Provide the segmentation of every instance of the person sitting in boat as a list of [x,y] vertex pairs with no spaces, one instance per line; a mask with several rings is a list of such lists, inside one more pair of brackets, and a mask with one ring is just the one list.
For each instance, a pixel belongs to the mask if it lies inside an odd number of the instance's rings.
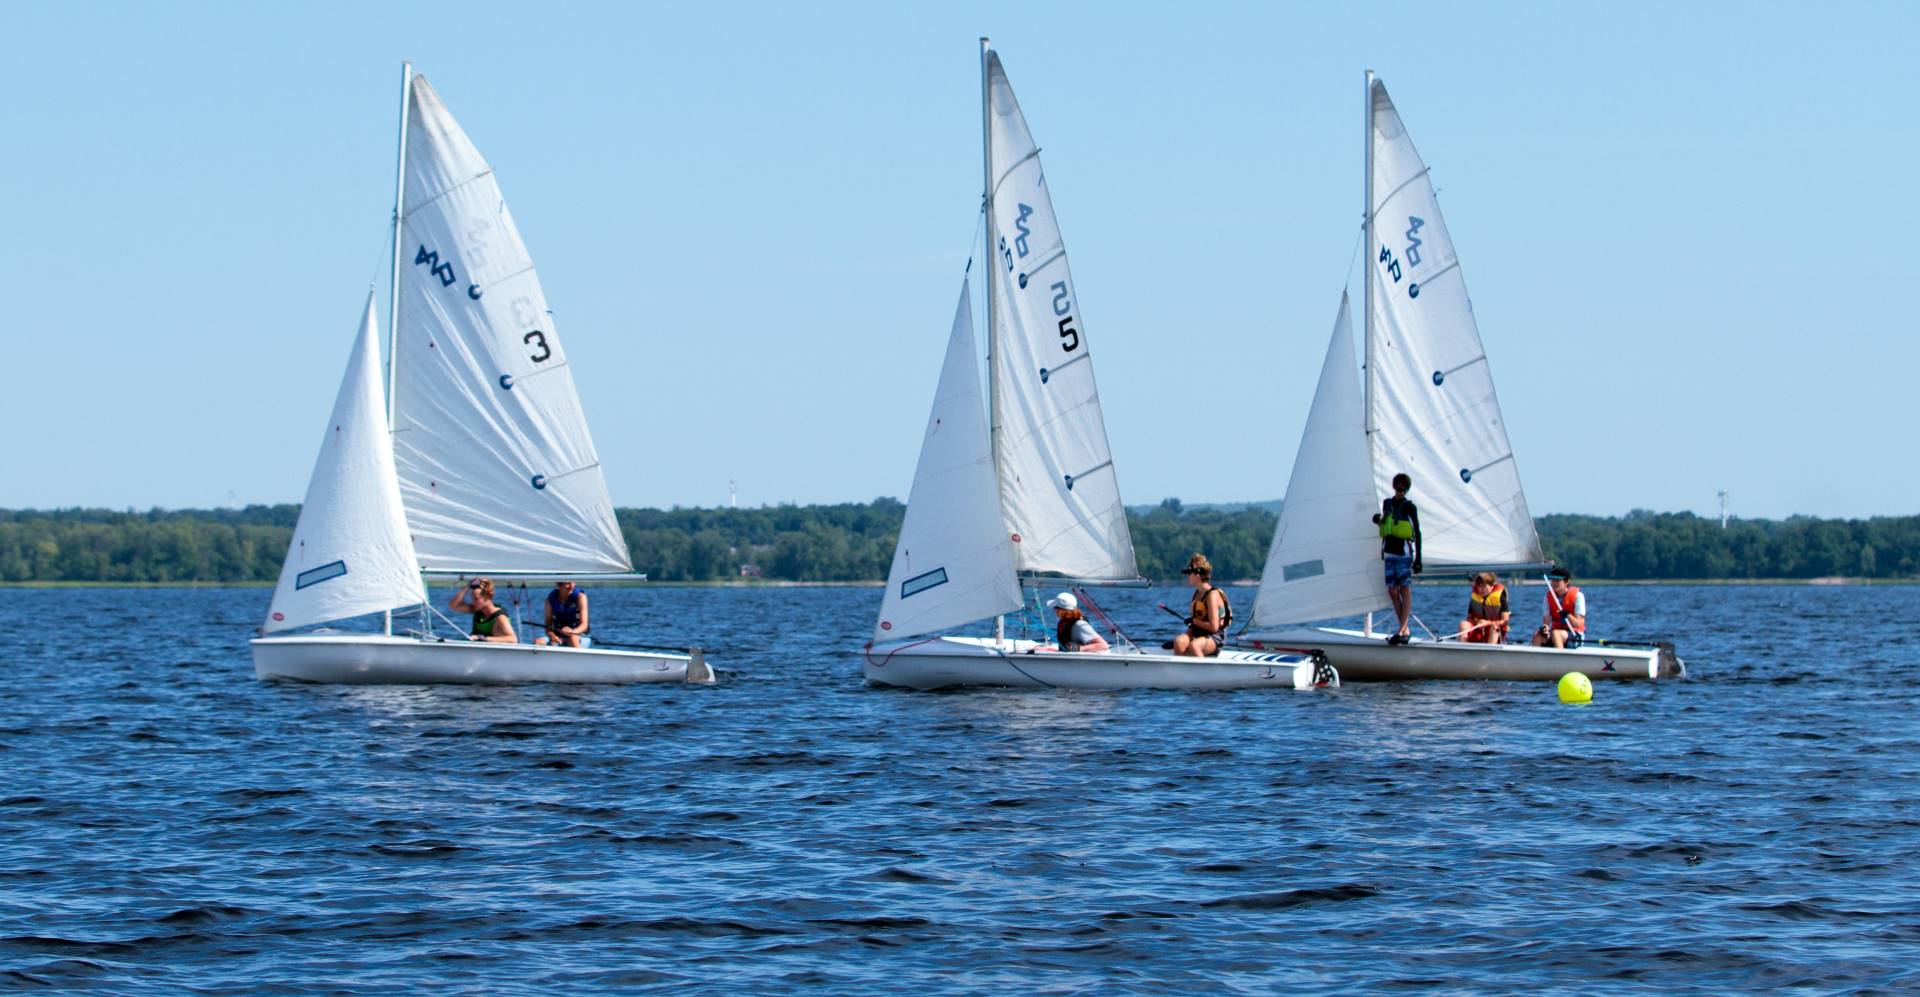
[[1423,546],[1416,505],[1406,497],[1412,483],[1407,473],[1396,473],[1391,481],[1394,495],[1382,501],[1382,511],[1372,516],[1382,540],[1382,554],[1387,592],[1396,615],[1397,631],[1386,642],[1394,646],[1410,643],[1411,591],[1412,576],[1422,571],[1421,550]]
[[558,580],[546,597],[544,633],[533,641],[537,645],[553,645],[578,648],[583,646],[589,629],[589,608],[587,595],[570,580]]
[[450,609],[455,612],[468,612],[473,616],[469,640],[502,643],[518,643],[509,614],[494,602],[494,585],[490,579],[481,578],[473,580],[456,592],[450,604]]
[[1461,622],[1459,639],[1463,642],[1500,644],[1505,642],[1511,619],[1511,615],[1507,592],[1495,573],[1486,570],[1473,576],[1471,593],[1466,619]]
[[1047,602],[1047,606],[1055,611],[1057,619],[1056,636],[1057,648],[1044,645],[1036,650],[1044,651],[1081,652],[1099,652],[1108,650],[1110,646],[1080,611],[1077,598],[1073,594],[1064,592]]
[[1195,592],[1191,600],[1187,631],[1174,638],[1172,649],[1177,656],[1209,657],[1217,655],[1225,642],[1232,615],[1228,598],[1223,590],[1211,584],[1211,566],[1204,554],[1194,553],[1182,573]]
[[1587,620],[1587,609],[1584,595],[1580,589],[1571,585],[1571,572],[1565,568],[1556,566],[1548,575],[1549,590],[1543,624],[1533,637],[1532,645],[1559,648],[1579,647],[1583,643]]

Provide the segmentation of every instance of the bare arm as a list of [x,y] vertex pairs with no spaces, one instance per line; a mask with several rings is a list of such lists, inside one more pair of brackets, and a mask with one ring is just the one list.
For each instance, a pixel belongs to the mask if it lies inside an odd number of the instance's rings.
[[517,636],[514,631],[509,616],[503,613],[494,618],[491,635],[475,638],[484,642],[503,643],[517,643]]
[[462,583],[455,591],[453,597],[449,603],[449,610],[457,612],[474,612],[474,605],[466,599],[469,591],[462,578]]

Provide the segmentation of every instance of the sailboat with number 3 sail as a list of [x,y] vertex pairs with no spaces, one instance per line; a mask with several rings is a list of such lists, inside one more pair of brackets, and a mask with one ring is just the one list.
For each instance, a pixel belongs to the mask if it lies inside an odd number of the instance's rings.
[[[1252,646],[1309,644],[1323,651],[1347,680],[1430,679],[1553,680],[1574,671],[1595,679],[1664,678],[1685,675],[1672,645],[1597,641],[1569,649],[1461,642],[1453,636],[1392,647],[1373,629],[1297,628],[1309,623],[1387,609],[1378,534],[1371,521],[1397,472],[1412,476],[1422,523],[1424,568],[1429,576],[1495,570],[1513,577],[1548,567],[1527,505],[1459,264],[1426,168],[1383,84],[1367,73],[1363,273],[1365,390],[1355,384],[1351,322],[1344,294],[1244,642]],[[1516,628],[1523,633],[1542,605],[1516,596],[1510,603]]]
[[1107,688],[1311,688],[1338,682],[1317,655],[1274,649],[1224,651],[1212,658],[1181,657],[1128,645],[1099,653],[1057,653],[1035,640],[1007,638],[997,622],[995,637],[928,635],[1023,609],[1023,581],[1051,587],[1138,584],[1133,548],[1108,443],[1085,326],[1036,147],[997,54],[982,38],[988,389],[983,406],[968,282],[964,281],[873,641],[863,651],[864,675],[873,683],[923,689],[956,686]]
[[[491,169],[426,80],[405,67],[396,198],[387,384],[382,383],[371,293],[261,637],[250,642],[258,677],[348,683],[713,681],[700,651],[641,651],[468,641],[459,627],[437,634],[422,577],[489,576],[502,581],[633,577],[628,554],[544,293]],[[386,614],[383,634],[292,631],[373,613]],[[419,626],[395,634],[392,610],[421,607]]]

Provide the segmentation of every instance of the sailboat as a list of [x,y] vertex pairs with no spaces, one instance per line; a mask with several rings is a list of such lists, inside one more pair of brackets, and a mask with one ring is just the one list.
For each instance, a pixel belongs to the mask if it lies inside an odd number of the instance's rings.
[[[714,676],[699,650],[661,651],[476,642],[435,632],[423,577],[490,577],[502,581],[636,579],[564,353],[536,273],[490,168],[429,83],[405,64],[394,214],[387,380],[382,384],[371,292],[262,634],[250,642],[257,677],[352,683],[711,682]],[[292,631],[377,612],[385,614],[382,634]],[[421,608],[419,627],[394,634],[393,609]]]
[[[1371,614],[1389,607],[1380,558],[1379,534],[1371,521],[1397,472],[1411,475],[1422,526],[1425,575],[1460,575],[1491,569],[1512,579],[1549,568],[1527,502],[1457,257],[1428,174],[1384,85],[1367,73],[1363,275],[1364,389],[1356,383],[1350,311],[1344,294],[1244,641],[1252,646],[1310,644],[1324,652],[1346,680],[1435,679],[1553,680],[1574,671],[1595,679],[1668,678],[1685,674],[1671,643],[1640,644],[1595,640],[1573,649],[1459,642],[1454,635],[1393,647],[1371,629]],[[1545,607],[1509,591],[1515,629],[1530,633],[1528,622]],[[1369,620],[1363,630],[1290,626],[1362,614]]]
[[[863,651],[864,675],[872,683],[922,689],[961,686],[1100,688],[1311,688],[1337,683],[1337,677],[1311,652],[1227,650],[1212,658],[1181,657],[1128,644],[1103,653],[1058,653],[1043,641],[1007,637],[1003,616],[1023,610],[1023,581],[1052,588],[1141,584],[1094,377],[1089,338],[1035,144],[997,53],[981,40],[988,379],[983,406],[968,281],[965,277],[873,639]],[[992,637],[935,635],[989,617],[997,620]]]

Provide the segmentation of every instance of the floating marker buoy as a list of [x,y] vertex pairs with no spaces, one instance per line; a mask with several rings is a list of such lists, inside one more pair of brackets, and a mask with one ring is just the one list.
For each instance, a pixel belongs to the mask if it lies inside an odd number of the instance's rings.
[[1557,689],[1559,700],[1563,703],[1576,704],[1589,703],[1592,699],[1592,686],[1590,680],[1583,674],[1576,672],[1570,672],[1560,678]]

